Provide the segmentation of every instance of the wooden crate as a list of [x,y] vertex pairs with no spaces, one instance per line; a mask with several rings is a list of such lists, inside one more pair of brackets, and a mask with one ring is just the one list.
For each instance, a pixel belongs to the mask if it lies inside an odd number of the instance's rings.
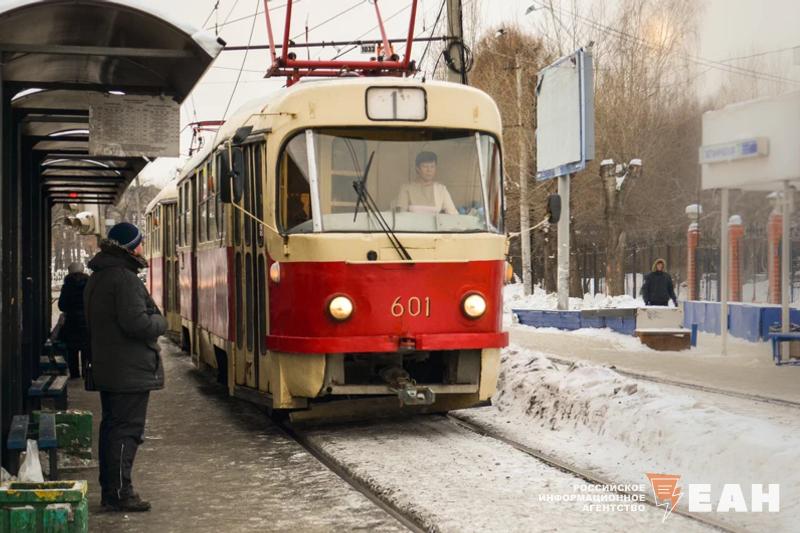
[[647,329],[637,329],[635,333],[642,343],[654,350],[663,351],[681,351],[691,348],[691,331],[683,328],[649,328]]

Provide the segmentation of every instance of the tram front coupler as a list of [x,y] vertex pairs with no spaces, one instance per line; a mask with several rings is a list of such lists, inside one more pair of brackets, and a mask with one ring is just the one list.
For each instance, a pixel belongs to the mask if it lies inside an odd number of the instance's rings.
[[404,369],[395,366],[383,370],[380,374],[383,379],[388,383],[390,389],[397,394],[401,406],[414,405],[430,405],[434,403],[435,399],[435,393],[430,387],[420,386],[414,381]]
[[435,399],[435,392],[428,387],[422,386],[418,386],[412,383],[407,383],[404,387],[396,390],[401,405],[430,405],[434,403]]

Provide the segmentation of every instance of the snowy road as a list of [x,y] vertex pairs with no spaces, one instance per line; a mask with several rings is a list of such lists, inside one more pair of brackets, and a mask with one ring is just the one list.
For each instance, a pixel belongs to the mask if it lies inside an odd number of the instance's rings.
[[[306,439],[380,496],[432,531],[646,531],[707,531],[712,529],[676,514],[663,523],[664,511],[643,504],[620,502],[620,511],[591,507],[615,502],[601,502],[605,498],[617,498],[618,494],[589,486],[581,479],[545,464],[518,450],[495,439],[484,437],[463,428],[443,417],[431,416],[404,420],[303,431]],[[555,501],[563,495],[574,496],[595,501]]]

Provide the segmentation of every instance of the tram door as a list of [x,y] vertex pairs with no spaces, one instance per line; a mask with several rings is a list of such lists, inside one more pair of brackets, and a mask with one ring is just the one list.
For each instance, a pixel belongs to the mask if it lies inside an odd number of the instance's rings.
[[[257,220],[234,208],[234,255],[236,315],[236,384],[267,392],[266,336],[267,332],[267,271],[264,228]],[[264,160],[265,146],[263,142],[252,142],[241,146],[244,155],[243,194],[239,205],[260,220],[264,220]]]

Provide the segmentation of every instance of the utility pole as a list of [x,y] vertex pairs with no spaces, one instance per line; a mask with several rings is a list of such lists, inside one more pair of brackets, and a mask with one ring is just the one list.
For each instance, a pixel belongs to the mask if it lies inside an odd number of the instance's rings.
[[520,233],[522,260],[522,267],[524,294],[529,296],[532,292],[531,257],[529,211],[527,186],[528,168],[528,158],[523,117],[522,96],[522,72],[519,54],[515,54],[516,95],[519,148],[519,187]]
[[451,63],[455,68],[447,68],[447,81],[456,83],[467,84],[465,65],[466,62],[465,51],[463,44],[463,23],[462,0],[447,0],[448,36],[451,38],[447,41],[445,52],[449,55]]

